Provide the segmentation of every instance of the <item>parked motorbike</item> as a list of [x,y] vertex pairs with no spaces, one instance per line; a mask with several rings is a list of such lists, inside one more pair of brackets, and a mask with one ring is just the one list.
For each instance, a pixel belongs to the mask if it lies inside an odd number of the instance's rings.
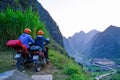
[[33,62],[31,52],[30,54],[30,50],[29,52],[28,49],[22,44],[20,40],[10,40],[7,42],[7,46],[10,47],[14,48],[15,49],[17,53],[15,55],[16,64],[16,68],[20,70],[24,70],[25,69],[25,65],[28,63]]
[[[40,71],[43,64],[49,63],[50,62],[46,60],[45,52],[46,53],[48,53],[48,50],[46,46],[44,50],[41,50],[43,49],[39,46],[32,46],[31,48],[30,46],[30,50],[31,52],[33,57],[32,58],[34,63],[34,67],[36,72]],[[49,43],[47,43],[45,41],[44,46],[45,46]],[[46,39],[49,40],[49,38]]]
[[40,46],[32,46],[30,49],[32,53],[32,57],[33,55],[32,59],[34,63],[34,67],[36,72],[40,71],[43,64],[46,64],[44,52],[43,54],[42,49]]
[[26,48],[21,42],[20,40],[10,40],[7,42],[7,46],[10,47],[14,48],[15,49],[17,53],[15,54],[16,66],[17,69],[21,70],[21,71],[25,69],[25,66],[28,62],[29,63],[33,62],[34,64],[35,71],[37,72],[41,70],[41,66],[44,64],[49,63],[47,62],[46,62],[44,53],[43,52],[41,47],[39,46],[35,46],[32,44],[30,44],[30,46],[29,50],[27,49]]

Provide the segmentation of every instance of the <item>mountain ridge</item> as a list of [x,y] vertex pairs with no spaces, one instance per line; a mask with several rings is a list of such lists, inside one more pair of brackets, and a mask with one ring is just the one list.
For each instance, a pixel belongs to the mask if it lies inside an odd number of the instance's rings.
[[[86,41],[85,41],[86,36],[92,37],[92,36],[89,36],[89,34],[94,34],[95,35],[97,32],[100,32],[96,30],[93,30],[87,33],[85,33],[84,31],[80,31],[79,33],[78,32],[73,35],[74,35],[68,38],[66,38],[66,41],[65,38],[63,38],[64,45],[66,50],[68,52],[68,54],[70,54],[70,55],[72,54],[73,55],[75,56],[75,55],[78,55],[78,56],[83,56],[83,54],[81,54],[84,51],[82,49],[86,50],[82,46],[86,46],[84,44],[87,44],[91,38],[90,39],[86,39]],[[69,46],[67,45],[67,47],[66,47],[66,42],[67,42],[67,44],[69,44]],[[81,44],[83,45],[81,46]],[[81,46],[80,48],[79,46]],[[72,52],[71,50],[73,50]],[[80,50],[82,50],[81,52]],[[78,45],[76,46],[76,45]],[[70,49],[70,51],[69,50]],[[79,42],[79,43],[78,43]]]
[[[120,57],[120,50],[119,52],[120,46],[120,35],[119,37],[120,31],[120,27],[114,26],[115,25],[111,25],[102,32],[95,30],[93,30],[87,33],[84,33],[82,30],[82,35],[81,34],[81,30],[80,33],[77,33],[72,36],[73,37],[68,38],[68,40],[72,47],[73,46],[74,46],[73,50],[77,50],[78,53],[76,54],[78,55],[79,52],[79,55],[84,55],[84,57],[99,58],[104,58],[104,57],[112,59],[110,58],[116,58]],[[81,36],[79,36],[80,34]]]
[[[120,53],[119,50],[120,45],[119,47],[120,43],[119,45],[120,41],[119,43],[120,37],[119,35],[120,31],[120,27],[115,26],[111,25],[108,27],[108,28],[98,35],[93,45],[91,46],[95,46],[91,49],[91,56],[93,57],[97,56],[96,57],[100,58],[104,57],[109,58],[116,58],[120,57],[119,54]],[[99,55],[98,57],[96,54],[97,52]]]

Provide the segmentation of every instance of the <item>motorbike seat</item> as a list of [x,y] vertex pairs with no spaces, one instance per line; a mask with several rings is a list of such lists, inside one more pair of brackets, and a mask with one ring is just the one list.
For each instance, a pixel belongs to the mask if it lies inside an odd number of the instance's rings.
[[39,46],[34,46],[30,47],[31,52],[32,51],[41,50],[43,49]]

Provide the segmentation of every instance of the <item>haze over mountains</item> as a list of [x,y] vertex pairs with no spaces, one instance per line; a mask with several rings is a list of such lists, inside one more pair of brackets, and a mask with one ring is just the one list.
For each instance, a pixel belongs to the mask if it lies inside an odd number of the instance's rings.
[[107,29],[102,32],[95,30],[93,30],[87,33],[85,33],[82,31],[73,35],[74,36],[67,38],[69,39],[64,38],[64,45],[66,50],[70,56],[75,56],[76,54],[78,58],[79,55],[79,57],[83,56],[81,57],[94,58],[110,58],[108,59],[120,58],[120,27],[115,26],[111,25],[107,28]]

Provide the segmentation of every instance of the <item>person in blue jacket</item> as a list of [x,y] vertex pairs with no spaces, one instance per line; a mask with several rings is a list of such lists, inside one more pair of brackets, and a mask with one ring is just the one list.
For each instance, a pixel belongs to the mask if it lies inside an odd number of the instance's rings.
[[29,43],[32,43],[33,45],[34,41],[30,35],[31,31],[29,28],[25,28],[24,31],[24,33],[20,35],[19,39],[22,43],[22,44],[26,46],[28,50],[30,48]]
[[34,43],[35,46],[40,46],[41,47],[43,52],[44,52],[46,60],[49,61],[48,54],[48,48],[45,48],[45,45],[49,43],[49,40],[47,39],[43,36],[44,32],[42,30],[38,30],[37,34],[39,35],[35,38]]

